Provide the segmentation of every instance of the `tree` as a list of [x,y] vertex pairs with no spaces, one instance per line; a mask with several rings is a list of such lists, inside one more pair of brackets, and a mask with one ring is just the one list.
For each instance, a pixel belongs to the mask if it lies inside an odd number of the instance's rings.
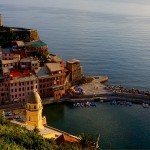
[[80,140],[81,138],[80,143],[83,149],[91,150],[95,150],[96,142],[93,137],[92,137],[89,135],[87,135],[83,133],[82,132],[79,136]]

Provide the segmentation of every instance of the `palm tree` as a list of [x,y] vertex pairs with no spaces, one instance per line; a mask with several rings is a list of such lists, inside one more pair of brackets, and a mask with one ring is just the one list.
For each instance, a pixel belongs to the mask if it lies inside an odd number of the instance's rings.
[[81,135],[79,135],[80,140],[81,138],[80,143],[83,149],[86,148],[84,149],[91,150],[95,150],[96,144],[96,140],[95,142],[94,138],[89,135],[85,135],[83,132]]

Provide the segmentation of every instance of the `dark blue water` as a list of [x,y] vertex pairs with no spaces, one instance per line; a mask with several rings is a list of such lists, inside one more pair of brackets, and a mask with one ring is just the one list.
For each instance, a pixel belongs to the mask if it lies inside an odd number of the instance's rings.
[[[81,60],[85,75],[100,75],[105,74],[109,76],[109,83],[116,84],[120,84],[132,88],[137,88],[146,90],[150,90],[150,82],[149,78],[150,74],[150,0],[100,0],[102,1],[94,0],[47,0],[43,1],[37,0],[27,1],[13,0],[0,0],[0,12],[3,16],[3,25],[32,28],[36,28],[39,32],[41,39],[47,43],[51,52],[56,54],[65,59],[75,58]],[[97,134],[99,131],[101,135],[101,143],[104,148],[112,147],[117,148],[150,148],[149,142],[150,136],[150,117],[149,110],[142,109],[141,106],[136,105],[130,108],[122,107],[113,108],[108,105],[103,104],[98,106],[96,109],[73,109],[66,105],[48,106],[44,107],[44,115],[45,113],[49,124],[74,134],[82,132]]]
[[52,105],[44,106],[43,114],[47,116],[47,123],[52,126],[54,126],[62,130],[66,131],[75,135],[79,135],[81,133],[92,134],[94,138],[99,132],[101,136],[100,141],[101,148],[107,148],[128,149],[146,149],[150,148],[150,109],[145,109],[140,105],[133,105],[132,107],[126,106],[113,106],[106,103],[103,104],[97,103],[97,107],[92,107],[88,108],[86,107],[82,108],[82,107],[78,108],[74,107],[70,104],[56,104]]

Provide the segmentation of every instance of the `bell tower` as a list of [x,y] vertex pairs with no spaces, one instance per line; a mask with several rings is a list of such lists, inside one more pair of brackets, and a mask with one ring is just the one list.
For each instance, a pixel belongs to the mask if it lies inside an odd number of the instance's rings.
[[42,111],[43,107],[41,101],[40,95],[35,91],[31,92],[30,91],[28,98],[27,97],[26,112],[26,124],[29,125],[36,127],[39,129],[41,129],[45,127],[42,125],[46,124],[46,118],[44,117],[42,117]]
[[3,26],[2,21],[2,15],[0,13],[0,27]]

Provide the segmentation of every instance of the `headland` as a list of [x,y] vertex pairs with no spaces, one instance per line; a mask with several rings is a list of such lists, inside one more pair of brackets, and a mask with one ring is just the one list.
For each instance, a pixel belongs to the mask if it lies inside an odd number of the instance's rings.
[[104,83],[108,80],[108,76],[99,76],[85,77],[83,73],[84,72],[79,60],[74,58],[66,61],[56,55],[51,53],[49,49],[47,44],[42,41],[39,36],[37,30],[33,29],[20,28],[14,27],[3,26],[2,21],[2,17],[0,14],[0,46],[1,44],[0,53],[0,104],[0,108],[15,108],[19,107],[23,108],[26,101],[25,97],[32,91],[34,90],[38,91],[39,94],[43,100],[43,104],[57,103],[67,101],[71,102],[86,101],[93,100],[106,102],[111,101],[115,99],[120,101],[130,101],[136,103],[141,103],[145,102],[150,104],[150,91],[141,91],[137,89],[130,89],[120,86],[109,85]]

